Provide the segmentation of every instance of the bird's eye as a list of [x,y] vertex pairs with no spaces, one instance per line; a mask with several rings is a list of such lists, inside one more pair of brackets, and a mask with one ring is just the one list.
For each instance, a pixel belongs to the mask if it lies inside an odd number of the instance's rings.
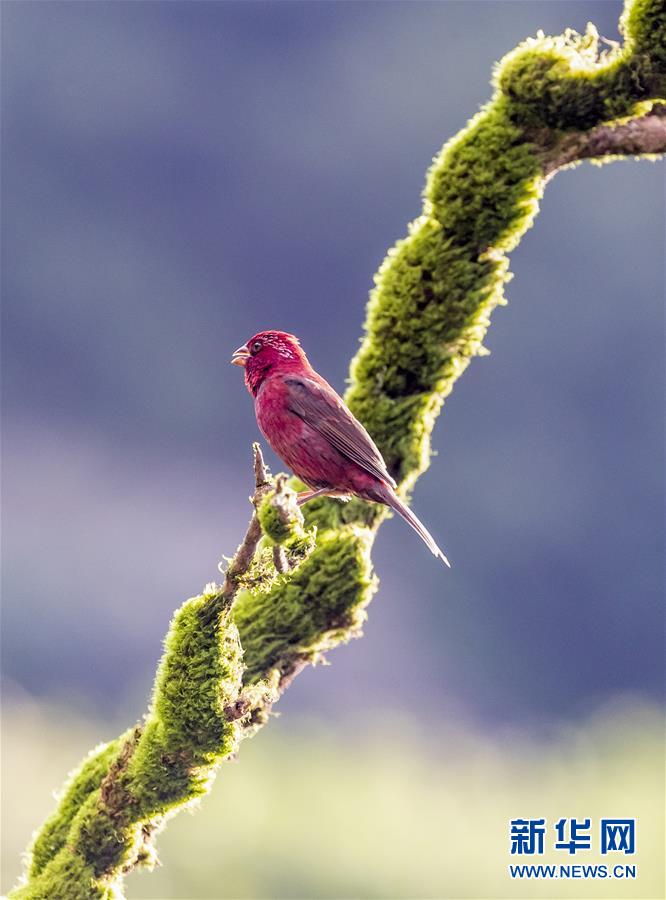
[[254,341],[251,347],[251,351],[252,353],[256,353],[260,351],[261,350],[263,345],[261,341],[257,340],[258,341]]

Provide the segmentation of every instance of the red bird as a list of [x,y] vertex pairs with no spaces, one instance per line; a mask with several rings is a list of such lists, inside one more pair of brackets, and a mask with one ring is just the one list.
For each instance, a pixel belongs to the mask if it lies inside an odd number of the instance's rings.
[[423,524],[395,493],[396,484],[389,474],[382,456],[367,431],[353,415],[336,392],[312,367],[294,335],[278,331],[265,331],[257,334],[234,352],[231,363],[245,368],[245,384],[255,400],[255,412],[259,427],[274,451],[310,489],[298,495],[299,505],[317,496],[347,497],[352,495],[389,506],[410,524],[434,555],[450,566],[449,562]]

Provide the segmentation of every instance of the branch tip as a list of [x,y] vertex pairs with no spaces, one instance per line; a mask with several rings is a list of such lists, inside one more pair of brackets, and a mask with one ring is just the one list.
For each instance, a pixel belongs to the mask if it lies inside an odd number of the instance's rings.
[[257,489],[262,487],[269,483],[269,476],[265,464],[261,448],[258,442],[253,442],[253,462],[255,478],[255,485]]

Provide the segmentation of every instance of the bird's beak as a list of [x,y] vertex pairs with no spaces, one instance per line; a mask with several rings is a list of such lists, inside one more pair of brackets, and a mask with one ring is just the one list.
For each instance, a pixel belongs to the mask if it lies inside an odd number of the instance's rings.
[[245,367],[247,360],[250,356],[250,352],[245,345],[244,345],[235,350],[231,359],[231,364],[240,366]]

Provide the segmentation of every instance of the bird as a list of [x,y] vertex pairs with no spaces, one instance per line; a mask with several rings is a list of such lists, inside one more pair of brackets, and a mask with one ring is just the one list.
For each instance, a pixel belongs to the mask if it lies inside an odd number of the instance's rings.
[[330,384],[312,368],[296,336],[283,331],[269,330],[257,333],[232,353],[231,364],[243,367],[245,384],[253,399],[258,426],[273,450],[308,488],[296,497],[299,505],[322,495],[346,499],[352,496],[388,506],[402,517],[416,532],[433,554],[450,568],[450,562],[424,525],[396,493],[396,483],[389,473],[381,453],[363,425],[359,422]]

